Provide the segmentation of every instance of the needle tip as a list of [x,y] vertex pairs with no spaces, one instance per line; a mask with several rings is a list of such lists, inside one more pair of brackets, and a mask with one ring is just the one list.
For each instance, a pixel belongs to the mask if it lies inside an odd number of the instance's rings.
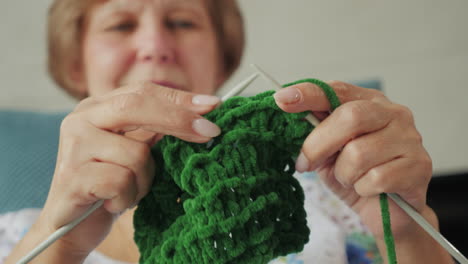
[[243,92],[259,75],[259,73],[255,73],[245,79],[233,88],[221,99],[223,102],[234,96],[236,96]]

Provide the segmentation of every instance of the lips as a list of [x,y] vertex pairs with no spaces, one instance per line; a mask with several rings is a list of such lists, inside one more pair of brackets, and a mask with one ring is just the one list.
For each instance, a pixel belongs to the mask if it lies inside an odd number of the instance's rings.
[[172,83],[168,81],[158,81],[152,80],[152,84],[153,82],[154,84],[170,88],[181,90],[183,90],[182,87],[176,84]]

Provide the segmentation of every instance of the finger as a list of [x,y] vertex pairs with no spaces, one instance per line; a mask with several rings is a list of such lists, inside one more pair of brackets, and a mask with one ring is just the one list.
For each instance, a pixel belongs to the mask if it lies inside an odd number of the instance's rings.
[[125,137],[133,139],[142,142],[146,143],[150,147],[154,145],[155,142],[163,137],[163,135],[162,134],[158,134],[154,132],[141,129],[136,129],[131,131],[125,132],[119,131],[121,132],[117,134],[125,135]]
[[138,193],[137,198],[142,198],[148,192],[154,177],[154,161],[151,155],[151,146],[147,143],[132,139],[94,128],[95,130],[91,137],[85,142],[99,142],[99,144],[90,144],[90,147],[86,150],[89,156],[93,160],[114,164],[129,169],[136,177],[136,181]]
[[313,111],[312,114],[320,121],[322,121],[330,115],[330,112],[323,112],[317,111]]
[[181,107],[165,102],[159,102],[136,93],[115,96],[104,102],[92,106],[82,113],[73,113],[65,119],[82,119],[87,120],[97,127],[105,130],[114,131],[125,132],[139,128],[157,133],[168,135],[172,135],[188,141],[197,142],[208,142],[211,138],[220,134],[220,128],[196,113]]
[[398,193],[416,209],[420,209],[425,206],[426,199],[425,195],[432,171],[432,164],[428,155],[425,155],[416,160],[411,158],[398,158],[371,169],[360,179],[354,184],[354,188],[359,195],[363,197],[369,197],[377,195],[381,193]]
[[312,132],[307,138],[304,143],[302,150],[306,158],[299,160],[304,164],[296,167],[308,171],[315,169],[332,155],[342,149],[344,145],[353,139],[365,134],[380,130],[389,124],[392,119],[392,115],[386,108],[381,106],[374,102],[361,100],[352,102],[341,106],[319,125]]
[[88,172],[87,174],[82,176],[86,178],[79,181],[80,186],[81,184],[80,193],[87,194],[91,197],[94,197],[98,200],[105,200],[103,207],[111,213],[119,213],[127,209],[136,204],[138,195],[138,190],[134,173],[126,168],[112,164],[101,162],[88,163],[84,171]]
[[391,124],[378,131],[366,134],[353,139],[344,146],[339,155],[336,161],[334,169],[337,180],[344,186],[349,188],[369,170],[372,168],[403,156],[410,152],[418,144],[417,140],[400,135],[402,130]]
[[103,102],[108,100],[113,97],[129,94],[137,94],[157,102],[162,102],[179,106],[190,110],[201,115],[205,114],[214,109],[217,105],[221,103],[221,99],[215,96],[210,95],[198,94],[166,87],[158,85],[148,81],[146,82],[139,82],[128,84],[94,99],[96,102]]
[[[322,112],[331,110],[329,101],[321,88],[315,84],[306,82],[284,88],[275,93],[274,97],[279,107],[286,112],[296,112],[313,111]],[[359,87],[351,84],[335,81],[333,81],[328,83],[335,92],[340,100],[341,104],[358,100],[379,100],[388,101],[380,91]]]
[[[82,133],[78,135],[68,135],[62,138],[61,147],[61,167],[74,168],[78,168],[87,163],[96,161],[108,163],[127,168],[137,177],[137,184],[139,193],[145,194],[152,182],[154,175],[154,163],[150,151],[150,147],[147,143],[132,139],[93,127],[91,124],[87,124],[88,128],[84,129],[87,133]],[[73,147],[80,144],[81,148]],[[83,147],[84,142],[86,142],[86,146]]]
[[75,107],[73,111],[75,112],[80,111],[81,111],[86,108],[99,102],[95,97],[87,97],[79,102]]

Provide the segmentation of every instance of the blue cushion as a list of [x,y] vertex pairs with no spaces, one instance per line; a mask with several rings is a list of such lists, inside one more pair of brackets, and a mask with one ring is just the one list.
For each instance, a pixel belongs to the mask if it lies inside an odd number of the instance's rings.
[[59,131],[61,120],[65,117],[65,113],[41,113],[10,111],[2,110],[0,116],[0,213],[17,210],[22,208],[37,207],[42,207],[45,201],[54,171],[59,135]]
[[[38,208],[42,207],[46,199],[55,168],[56,157],[58,148],[59,131],[61,122],[67,113],[46,113],[24,112],[4,110],[0,110],[0,214],[5,212],[18,210],[24,208]],[[381,89],[380,81],[376,80],[370,80],[363,82],[352,82],[356,85],[368,88]]]

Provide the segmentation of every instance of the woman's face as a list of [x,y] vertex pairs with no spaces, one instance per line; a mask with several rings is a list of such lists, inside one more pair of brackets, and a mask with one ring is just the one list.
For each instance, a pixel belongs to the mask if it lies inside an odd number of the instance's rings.
[[128,83],[143,81],[151,81],[160,85],[172,88],[206,94],[213,94],[225,78],[215,32],[205,2],[201,0],[109,0],[97,5],[89,11],[83,40],[82,85],[91,96],[101,95]]

